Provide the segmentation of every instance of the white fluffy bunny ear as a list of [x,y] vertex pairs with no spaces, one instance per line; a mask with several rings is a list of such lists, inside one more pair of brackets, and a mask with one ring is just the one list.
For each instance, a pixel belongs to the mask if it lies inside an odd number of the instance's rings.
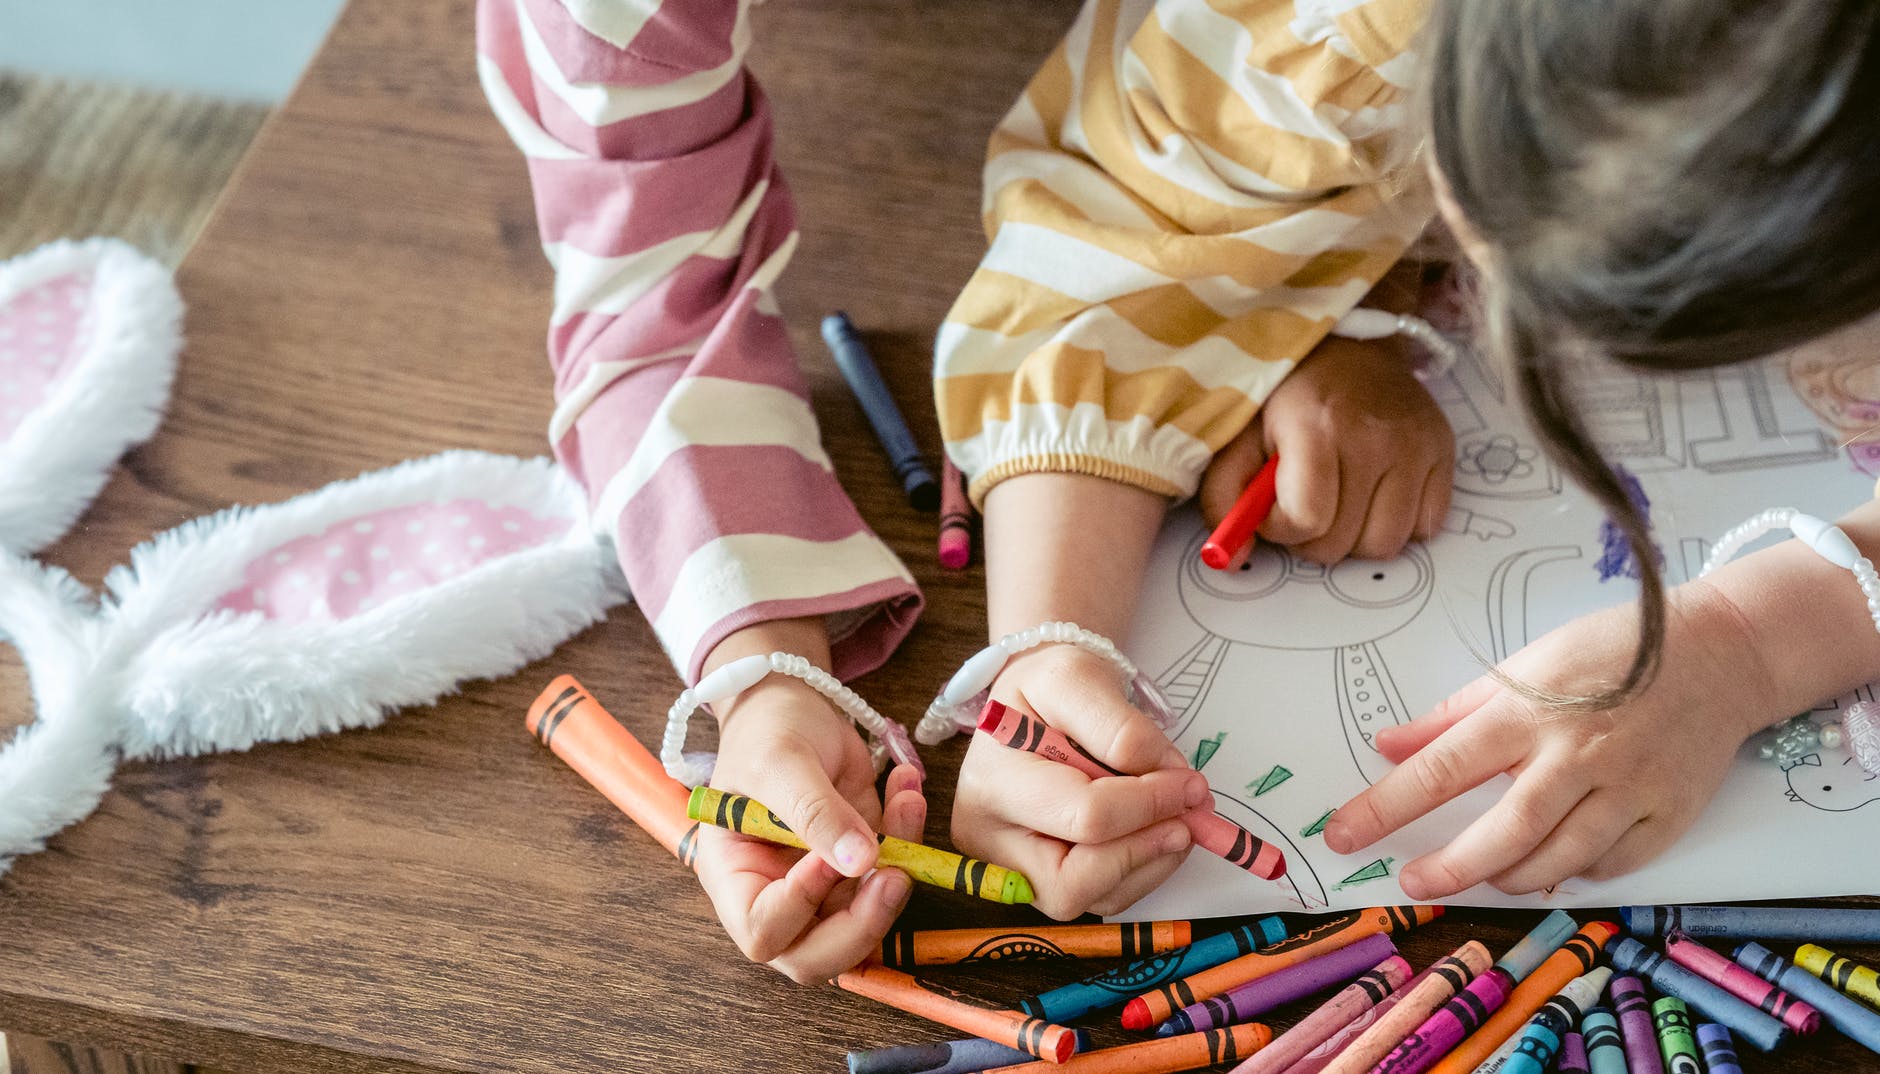
[[500,676],[546,654],[627,596],[614,556],[587,528],[584,496],[564,472],[545,459],[524,460],[475,452],[450,452],[361,476],[276,505],[228,511],[183,525],[132,551],[132,564],[106,578],[116,602],[103,609],[105,646],[123,652],[124,751],[130,757],[201,753],[375,724],[392,708],[431,701],[467,679]]
[[0,550],[33,553],[63,535],[99,492],[117,458],[155,432],[168,399],[180,343],[181,301],[166,269],[120,241],[97,239],[55,242],[0,265]]

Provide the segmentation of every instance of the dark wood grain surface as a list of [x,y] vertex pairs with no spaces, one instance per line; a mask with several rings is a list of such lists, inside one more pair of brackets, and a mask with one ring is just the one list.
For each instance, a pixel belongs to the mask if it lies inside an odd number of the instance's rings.
[[[839,1071],[844,1049],[958,1036],[852,996],[798,987],[739,958],[688,875],[521,730],[523,708],[554,673],[573,672],[647,740],[678,685],[645,623],[629,607],[520,674],[396,716],[384,728],[219,757],[126,767],[99,812],[0,879],[0,1028],[253,1071]],[[470,0],[355,0],[297,93],[269,126],[181,272],[189,341],[169,420],[154,440],[127,459],[81,528],[48,555],[93,585],[136,541],[230,503],[274,501],[369,468],[454,446],[539,454],[551,401],[541,345],[551,283],[536,240],[523,165],[487,112],[475,83]],[[981,573],[945,574],[933,564],[933,518],[909,511],[814,334],[819,314],[843,307],[865,328],[926,448],[937,449],[926,378],[930,336],[979,253],[978,178],[985,135],[1074,13],[1072,2],[777,0],[759,9],[756,63],[776,104],[782,157],[800,203],[804,243],[781,288],[839,477],[926,588],[931,608],[906,648],[858,687],[889,715],[911,722],[959,660],[983,643]],[[1504,946],[1536,915],[1459,912],[1404,944],[1420,965],[1471,936]],[[1745,1064],[1752,1072],[1869,1070],[1875,1057],[1834,1039]],[[990,999],[1011,1000],[1087,970],[1035,965],[955,976]],[[910,912],[919,923],[1026,919],[924,892]],[[28,705],[24,677],[10,655],[0,657],[0,721],[20,723]],[[932,753],[933,816],[946,817],[959,743]]]

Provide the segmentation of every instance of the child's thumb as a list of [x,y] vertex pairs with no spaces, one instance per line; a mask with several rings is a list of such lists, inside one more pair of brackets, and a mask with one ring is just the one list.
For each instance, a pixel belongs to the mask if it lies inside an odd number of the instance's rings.
[[878,853],[878,836],[852,804],[835,788],[825,770],[813,758],[785,753],[774,758],[760,781],[766,786],[751,796],[765,803],[774,814],[802,838],[811,851],[845,876],[858,877],[873,869]]

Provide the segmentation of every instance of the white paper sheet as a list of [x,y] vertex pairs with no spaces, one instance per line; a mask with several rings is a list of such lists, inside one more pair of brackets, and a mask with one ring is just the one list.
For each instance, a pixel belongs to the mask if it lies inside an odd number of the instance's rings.
[[[1174,737],[1191,759],[1201,747],[1220,812],[1283,848],[1291,870],[1282,882],[1264,882],[1198,850],[1167,883],[1121,916],[1132,920],[1407,903],[1395,879],[1402,864],[1445,843],[1498,798],[1509,782],[1502,776],[1356,856],[1331,854],[1312,826],[1390,767],[1368,743],[1374,728],[1415,717],[1483,671],[1470,648],[1497,661],[1571,617],[1633,599],[1637,588],[1601,531],[1603,516],[1545,460],[1487,369],[1470,359],[1432,388],[1458,433],[1456,492],[1447,532],[1391,562],[1348,562],[1326,571],[1264,544],[1242,572],[1213,572],[1197,560],[1203,527],[1192,509],[1176,513],[1160,538],[1127,651],[1168,690],[1178,711]],[[1838,374],[1801,361],[1735,367],[1675,381],[1611,370],[1589,385],[1587,411],[1608,458],[1636,476],[1646,497],[1672,584],[1695,576],[1714,538],[1766,507],[1785,506],[1833,519],[1874,495],[1870,447],[1844,447],[1845,427],[1880,424],[1880,408],[1859,399],[1868,369]],[[1483,884],[1448,901],[1456,904],[1565,906],[1866,894],[1880,889],[1880,784],[1842,750],[1825,750],[1787,772],[1756,758],[1751,742],[1707,811],[1673,848],[1631,876],[1603,883],[1571,880],[1549,895],[1510,898]],[[1826,701],[1815,712],[1824,721],[1855,697]]]

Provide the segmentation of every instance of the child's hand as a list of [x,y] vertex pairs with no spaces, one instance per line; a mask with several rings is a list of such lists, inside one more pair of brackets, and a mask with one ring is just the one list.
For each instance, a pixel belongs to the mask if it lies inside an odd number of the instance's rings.
[[1001,745],[986,734],[975,733],[961,770],[952,821],[953,841],[962,852],[1022,871],[1032,883],[1037,909],[1062,921],[1087,912],[1118,913],[1149,892],[1177,868],[1193,841],[1181,815],[1213,801],[1205,777],[1193,770],[1153,722],[1124,701],[1116,668],[1106,660],[1069,645],[1052,645],[1022,653],[1007,666],[993,686],[993,695],[1004,703],[1047,720],[1112,769],[1133,774],[1092,780],[1071,767]]
[[814,849],[808,854],[709,826],[701,827],[698,875],[730,937],[751,960],[766,963],[800,983],[820,983],[848,969],[876,950],[910,895],[911,881],[901,870],[884,868],[869,874],[878,853],[874,830],[919,842],[927,814],[916,771],[900,765],[888,775],[882,807],[874,795],[874,769],[864,741],[826,699],[799,680],[773,675],[738,696],[722,714],[720,745],[711,785],[747,795],[770,808]]
[[[1509,895],[1547,889],[1575,875],[1600,880],[1628,873],[1668,847],[1706,807],[1747,736],[1783,715],[1768,668],[1735,607],[1708,583],[1697,582],[1672,590],[1663,663],[1657,676],[1635,699],[1611,711],[1568,711],[1535,701],[1483,676],[1411,724],[1378,733],[1378,750],[1401,767],[1339,809],[1323,833],[1327,847],[1340,854],[1358,851],[1503,771],[1516,777],[1502,799],[1447,846],[1410,862],[1399,875],[1404,894],[1418,901],[1441,899],[1485,881]],[[1627,606],[1585,617],[1544,635],[1501,665],[1507,676],[1551,694],[1581,697],[1608,688],[1631,662],[1637,635],[1637,612]]]
[[1330,565],[1351,555],[1374,559],[1393,558],[1410,539],[1426,540],[1441,528],[1450,500],[1455,439],[1443,414],[1413,373],[1399,345],[1388,341],[1356,341],[1333,337],[1325,339],[1269,396],[1253,423],[1215,456],[1202,481],[1199,504],[1210,526],[1219,522],[1271,452],[1278,451],[1277,505],[1258,533],[1310,560]]

